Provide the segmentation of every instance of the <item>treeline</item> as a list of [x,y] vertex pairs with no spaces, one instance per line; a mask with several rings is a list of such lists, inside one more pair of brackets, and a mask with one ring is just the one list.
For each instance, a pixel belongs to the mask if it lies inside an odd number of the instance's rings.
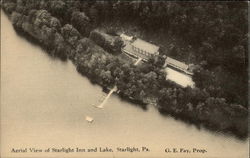
[[5,0],[4,3],[6,10],[10,12],[14,9],[20,13],[28,16],[30,9],[45,9],[60,20],[64,24],[68,23],[73,25],[82,35],[88,36],[92,29],[104,22],[111,22],[119,21],[123,23],[132,23],[150,32],[165,36],[172,34],[182,39],[197,50],[193,52],[198,61],[204,60],[208,62],[208,67],[211,68],[219,65],[235,73],[242,73],[246,71],[248,61],[247,36],[248,31],[247,2],[189,2],[175,2],[153,1],[88,1],[72,0],[70,1],[56,0],[51,1],[47,0]]
[[[162,5],[170,10],[175,9],[172,14],[178,16],[182,10],[174,5],[185,7],[186,3],[168,2],[147,2],[118,2],[114,1],[110,2],[79,1],[43,0],[39,1],[35,0],[3,0],[2,7],[6,13],[10,15],[15,29],[28,37],[31,37],[46,49],[48,53],[53,56],[72,60],[80,73],[90,78],[92,82],[97,83],[103,87],[112,87],[116,85],[122,97],[148,103],[150,99],[155,99],[161,111],[169,113],[176,117],[203,125],[218,131],[230,132],[240,137],[246,137],[248,133],[247,124],[248,111],[245,107],[247,102],[245,88],[247,84],[238,89],[242,83],[237,82],[231,83],[236,80],[240,81],[238,75],[229,69],[225,69],[223,65],[210,67],[213,64],[202,62],[195,72],[194,77],[196,84],[196,88],[182,88],[172,82],[165,79],[166,74],[161,67],[164,62],[162,56],[154,59],[150,59],[148,63],[139,66],[135,66],[120,58],[109,53],[102,48],[106,46],[108,42],[104,39],[99,41],[102,47],[97,45],[99,39],[101,38],[99,32],[93,31],[95,27],[105,20],[110,20],[112,19],[122,21],[132,19],[128,14],[133,14],[135,19],[139,17],[138,13],[132,12],[128,13],[126,10],[133,8],[141,14],[146,15],[150,13],[150,5]],[[160,17],[165,18],[165,11],[160,11],[163,15],[154,13],[156,19]],[[139,20],[138,23],[144,22],[152,18],[139,15],[145,18]],[[195,5],[205,6],[201,2]],[[216,74],[210,70],[216,68]],[[103,10],[107,6],[109,10]],[[143,9],[149,8],[147,12]],[[205,17],[209,15],[202,13]],[[131,6],[128,9],[125,5]],[[176,23],[176,27],[184,27],[177,25]],[[154,26],[155,29],[160,26]],[[121,43],[117,42],[119,47]],[[154,24],[160,25],[159,22]],[[241,91],[239,95],[237,91]],[[220,56],[219,51],[217,56]],[[95,40],[94,43],[91,39]]]
[[248,112],[245,108],[240,105],[236,104],[228,104],[224,98],[216,97],[212,97],[206,90],[197,88],[192,89],[189,87],[184,89],[176,88],[162,88],[160,91],[159,103],[160,107],[160,111],[164,113],[171,114],[186,121],[194,122],[197,125],[203,125],[218,132],[225,131],[230,131],[239,135],[237,136],[242,136],[246,135],[248,121],[247,120]]
[[65,43],[64,39],[61,34],[61,26],[60,22],[57,18],[53,17],[45,10],[30,10],[29,14],[27,16],[17,12],[13,12],[11,18],[14,28],[20,32],[26,33],[29,35],[43,46],[51,55],[59,57],[65,60],[67,57],[67,53],[65,49]]

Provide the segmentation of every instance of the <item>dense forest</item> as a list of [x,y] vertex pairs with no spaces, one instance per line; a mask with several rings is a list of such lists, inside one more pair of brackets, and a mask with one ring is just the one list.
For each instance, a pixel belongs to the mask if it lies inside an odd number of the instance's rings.
[[[241,137],[247,137],[248,94],[248,49],[247,45],[248,39],[248,7],[246,2],[184,2],[150,1],[98,1],[62,0],[3,0],[1,5],[4,10],[11,18],[13,25],[17,32],[38,43],[52,56],[65,60],[71,59],[80,73],[90,78],[92,82],[108,88],[117,85],[120,96],[145,103],[153,100],[157,103],[160,112],[170,114],[178,118],[199,124],[217,131],[229,132]],[[161,46],[160,56],[150,59],[148,63],[135,66],[119,56],[122,43],[116,35],[121,30],[129,34],[149,38],[151,42]],[[167,55],[195,65],[193,78],[196,88],[183,88],[165,78],[166,74],[161,68]],[[107,34],[105,38],[97,29],[105,29]],[[113,46],[108,41],[114,41]]]

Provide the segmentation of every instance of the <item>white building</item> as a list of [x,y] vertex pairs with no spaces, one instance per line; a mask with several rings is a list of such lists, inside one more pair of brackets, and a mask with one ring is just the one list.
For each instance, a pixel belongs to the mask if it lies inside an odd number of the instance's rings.
[[127,41],[132,41],[133,37],[134,36],[129,36],[125,34],[122,33],[120,36],[122,39],[122,40]]
[[193,75],[193,74],[189,69],[189,65],[188,65],[183,62],[181,62],[172,58],[168,57],[167,56],[164,67],[170,66],[175,68],[186,73],[186,74]]

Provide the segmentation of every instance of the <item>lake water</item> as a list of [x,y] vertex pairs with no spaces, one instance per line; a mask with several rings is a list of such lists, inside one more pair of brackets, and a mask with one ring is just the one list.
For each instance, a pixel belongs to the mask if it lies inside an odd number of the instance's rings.
[[[98,156],[107,157],[146,157],[207,157],[244,158],[248,157],[248,141],[241,141],[233,137],[208,131],[204,129],[199,130],[193,126],[174,119],[171,117],[162,116],[153,106],[149,106],[148,110],[144,110],[139,107],[127,102],[124,102],[115,95],[111,96],[102,110],[93,107],[104,94],[99,86],[91,84],[88,79],[78,74],[74,66],[71,62],[64,62],[51,58],[40,48],[30,43],[16,34],[10,22],[5,14],[1,13],[1,157],[41,157],[45,156],[82,157],[94,157]],[[44,153],[11,153],[12,148],[29,148],[45,149],[50,148],[78,148],[82,148],[109,147],[113,149],[114,153],[63,153]],[[184,148],[188,149],[197,148],[208,150],[206,154],[192,153],[188,154],[174,153],[165,153],[165,148]],[[129,153],[122,153],[116,152],[116,147],[128,147],[144,147],[150,148],[151,152]],[[93,123],[89,123],[85,120],[85,116],[89,116],[94,118]]]

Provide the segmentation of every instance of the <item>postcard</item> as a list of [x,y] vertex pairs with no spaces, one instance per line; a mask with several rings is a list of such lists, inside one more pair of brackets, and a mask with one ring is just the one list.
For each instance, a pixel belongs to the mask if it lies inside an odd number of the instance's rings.
[[1,5],[1,122],[0,157],[5,158],[60,158],[129,158],[248,158],[249,154],[248,115],[248,59],[249,33],[248,2],[178,1],[92,1],[70,0],[2,0]]

